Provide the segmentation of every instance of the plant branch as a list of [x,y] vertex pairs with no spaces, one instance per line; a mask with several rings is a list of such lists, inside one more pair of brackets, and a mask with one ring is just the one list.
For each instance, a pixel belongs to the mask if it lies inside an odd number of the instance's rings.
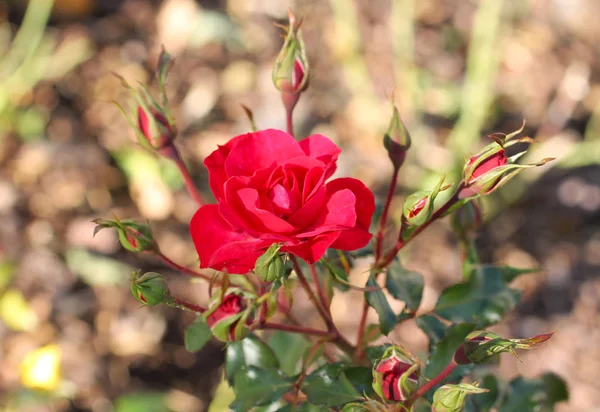
[[200,306],[176,297],[171,297],[166,303],[168,306],[180,309],[189,311],[200,314],[204,312],[206,308]]
[[[159,251],[154,251],[155,255],[161,259],[165,264],[173,269],[192,277],[199,278],[210,281],[212,278],[210,275],[203,273],[198,272],[180,265],[170,259],[161,252]],[[219,282],[214,281],[217,283]]]
[[451,374],[458,364],[454,360],[453,359],[446,367],[442,372],[420,387],[418,389],[408,401],[406,405],[409,409],[415,401],[419,398],[423,396],[432,388],[440,383]]
[[309,265],[311,271],[312,281],[316,285],[318,296],[319,294],[321,304],[326,311],[328,315],[329,319],[331,319],[330,303],[326,292],[319,278],[318,273],[314,264]]
[[375,261],[378,261],[381,257],[382,250],[383,246],[384,232],[388,217],[391,203],[396,189],[397,181],[399,173],[399,168],[394,166],[394,169],[381,217],[380,216],[379,224],[376,236]]
[[380,261],[375,263],[374,268],[380,270],[386,267],[390,264],[401,249],[424,230],[432,223],[444,215],[459,199],[459,194],[463,188],[462,182],[453,195],[439,209],[434,212],[429,220],[412,231],[408,237],[404,240],[404,228],[401,228],[398,239],[393,249]]
[[302,270],[296,257],[292,255],[290,255],[296,274],[301,285],[304,289],[309,299],[324,321],[328,328],[333,324],[330,317],[323,307],[320,304],[310,286]]
[[260,326],[260,329],[265,329],[278,330],[292,333],[296,333],[327,338],[335,338],[335,335],[328,331],[324,331],[308,327],[301,326],[295,325],[267,322]]
[[176,164],[182,176],[187,190],[190,196],[195,200],[199,207],[203,207],[206,203],[199,192],[194,183],[191,177],[188,169],[178,152],[177,151],[177,156],[171,157]]

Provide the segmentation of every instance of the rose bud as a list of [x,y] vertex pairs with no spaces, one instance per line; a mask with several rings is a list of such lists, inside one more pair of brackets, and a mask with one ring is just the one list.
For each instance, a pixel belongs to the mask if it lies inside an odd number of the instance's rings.
[[246,323],[251,313],[252,309],[249,304],[249,300],[244,292],[237,288],[231,288],[223,295],[221,289],[213,298],[203,315],[214,336],[218,339],[224,342],[229,342],[243,339],[249,333],[249,329]]
[[440,191],[443,191],[450,187],[449,185],[443,186],[445,177],[443,176],[433,190],[429,191],[419,191],[414,193],[407,197],[404,204],[403,209],[404,216],[409,224],[418,226],[423,224],[431,218],[434,210],[434,201]]
[[140,105],[137,109],[137,126],[142,135],[152,148],[153,149],[159,152],[171,146],[177,134],[176,130],[173,124],[170,123],[165,114],[153,108],[146,108]]
[[396,346],[391,346],[384,352],[383,356],[373,367],[373,388],[378,395],[384,399],[397,402],[408,399],[417,389],[420,372],[420,366],[403,348]]
[[280,91],[286,93],[297,94],[305,90],[308,86],[309,79],[308,74],[309,69],[304,46],[300,32],[301,20],[297,25],[295,17],[290,9],[289,14],[289,19],[290,25],[287,29],[287,33],[284,43],[275,63],[272,74],[273,81],[276,88]]
[[286,270],[282,257],[279,253],[281,246],[282,245],[274,244],[268,248],[267,251],[256,260],[254,271],[260,279],[266,282],[272,282],[280,278],[285,274]]
[[168,285],[164,277],[158,273],[152,272],[148,272],[141,276],[139,276],[139,272],[132,274],[131,282],[131,290],[134,297],[144,305],[152,306],[167,302],[170,296]]
[[482,363],[494,356],[500,353],[509,352],[516,356],[515,349],[531,349],[536,347],[550,339],[554,333],[537,335],[531,338],[523,339],[507,339],[491,332],[483,331],[476,331],[469,334],[464,341],[455,352],[454,359],[458,364],[468,364],[472,363],[477,364]]
[[476,199],[473,200],[469,201],[462,206],[452,215],[452,219],[451,221],[453,229],[460,239],[470,239],[474,234],[482,225],[483,221],[480,202]]
[[552,158],[547,158],[532,164],[515,164],[516,160],[526,152],[524,151],[520,152],[510,157],[506,156],[506,149],[516,143],[525,142],[530,143],[534,141],[531,138],[525,137],[514,139],[523,129],[522,128],[508,135],[500,134],[493,134],[489,136],[496,141],[487,146],[479,153],[471,157],[463,169],[463,188],[459,195],[461,199],[476,196],[488,195],[503,186],[506,182],[526,168],[541,166],[552,160]]
[[392,118],[389,126],[384,136],[384,146],[393,165],[396,170],[400,168],[406,157],[407,152],[411,145],[411,138],[401,119],[397,109],[394,105]]
[[121,220],[116,219],[113,221],[98,219],[92,221],[97,224],[97,225],[94,231],[94,235],[99,231],[105,228],[113,227],[116,228],[120,242],[124,248],[132,252],[141,252],[149,250],[158,250],[158,247],[155,242],[153,236],[151,226],[147,224],[141,224],[129,219]]

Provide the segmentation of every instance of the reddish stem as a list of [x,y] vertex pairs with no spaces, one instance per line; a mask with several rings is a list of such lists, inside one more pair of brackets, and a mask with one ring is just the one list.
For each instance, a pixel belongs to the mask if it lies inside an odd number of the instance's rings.
[[362,312],[358,328],[357,342],[356,351],[354,355],[355,362],[361,359],[363,354],[363,347],[362,349],[366,325],[366,320],[367,318],[369,305],[366,299],[363,302]]
[[386,267],[391,263],[398,253],[409,241],[413,239],[429,226],[432,223],[444,215],[459,199],[459,194],[464,186],[461,183],[454,194],[448,201],[432,214],[431,218],[426,222],[412,231],[410,235],[405,240],[403,237],[403,228],[401,228],[397,241],[393,249],[380,262],[376,262],[374,266],[375,269],[382,269]]
[[171,297],[167,303],[168,306],[177,308],[189,311],[200,314],[207,310],[205,308],[200,306],[176,297]]
[[[155,254],[168,266],[180,272],[192,277],[204,279],[209,281],[213,278],[211,276],[203,273],[197,272],[193,270],[180,265],[170,259],[161,252],[156,250]],[[215,283],[219,283],[216,280]]]
[[203,199],[201,195],[195,185],[191,177],[188,169],[178,152],[177,155],[173,159],[177,166],[184,180],[185,185],[188,192],[191,197],[195,200],[199,207],[203,207],[206,203]]
[[266,322],[259,329],[265,329],[278,330],[293,333],[298,333],[307,335],[323,337],[328,338],[335,338],[335,335],[328,331],[324,331],[302,326],[276,323]]
[[301,285],[305,290],[307,294],[309,299],[324,321],[329,328],[333,323],[324,308],[320,304],[310,286],[305,276],[304,275],[297,259],[295,256],[291,255],[291,260],[293,264],[299,281]]
[[314,264],[310,265],[311,274],[313,282],[316,286],[318,294],[320,298],[321,304],[327,312],[330,319],[331,319],[330,305],[328,296],[319,278],[318,273]]
[[446,367],[442,372],[433,378],[428,382],[420,387],[407,402],[407,406],[410,408],[415,401],[427,393],[431,389],[437,385],[450,375],[456,367],[457,363],[452,360]]
[[394,169],[388,191],[382,214],[380,218],[376,238],[375,261],[379,260],[381,256],[383,245],[384,231],[387,221],[389,213],[391,203],[396,189],[397,181],[399,173],[399,168],[394,167]]

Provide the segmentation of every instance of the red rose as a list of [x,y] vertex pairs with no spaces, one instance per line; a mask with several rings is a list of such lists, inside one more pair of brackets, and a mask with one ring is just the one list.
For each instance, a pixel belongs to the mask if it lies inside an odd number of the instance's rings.
[[239,314],[243,310],[242,301],[242,297],[236,294],[227,294],[223,299],[221,303],[215,311],[207,317],[206,321],[209,327],[213,327],[217,323],[222,320]]
[[311,264],[320,259],[329,247],[345,250],[353,250],[366,246],[372,235],[368,232],[375,206],[372,192],[359,180],[351,178],[340,178],[325,182],[334,173],[340,149],[323,135],[313,135],[299,142],[288,134],[278,130],[270,129],[237,136],[208,156],[204,161],[209,173],[209,183],[219,204],[202,206],[192,218],[190,229],[200,260],[200,266],[237,273],[245,273],[253,269],[256,259],[273,243],[282,244],[281,250],[296,255]]

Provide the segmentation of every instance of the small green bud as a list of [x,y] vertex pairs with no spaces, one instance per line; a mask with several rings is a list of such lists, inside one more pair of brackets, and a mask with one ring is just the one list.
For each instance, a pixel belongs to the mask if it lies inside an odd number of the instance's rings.
[[411,137],[401,119],[398,111],[394,104],[393,109],[393,114],[388,129],[385,134],[383,143],[389,157],[392,162],[395,169],[399,169],[402,165],[406,157],[407,152],[411,145]]
[[286,269],[282,257],[279,252],[281,245],[277,244],[273,244],[256,261],[254,271],[260,279],[266,282],[272,282],[284,276]]
[[163,303],[166,303],[170,296],[168,285],[164,277],[158,273],[152,272],[148,272],[141,276],[139,276],[139,272],[132,274],[131,282],[131,291],[138,301],[145,305],[152,306]]
[[298,94],[303,91],[308,87],[309,77],[309,67],[304,45],[300,31],[301,21],[296,24],[296,19],[290,9],[289,14],[289,25],[284,43],[275,63],[272,74],[273,81],[276,88],[283,93],[294,94]]

